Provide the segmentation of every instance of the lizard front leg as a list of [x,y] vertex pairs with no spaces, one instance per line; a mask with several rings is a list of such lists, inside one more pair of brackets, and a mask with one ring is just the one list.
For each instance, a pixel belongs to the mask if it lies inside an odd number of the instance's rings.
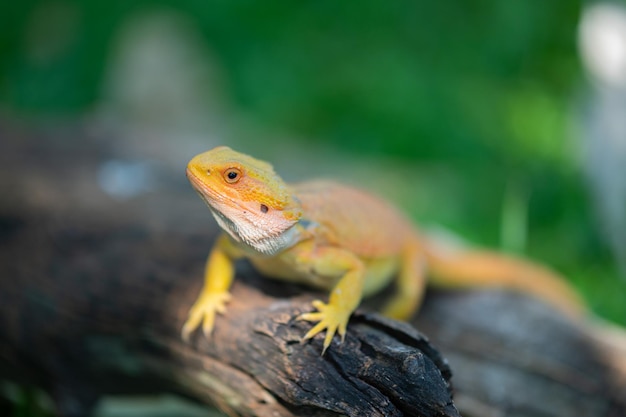
[[189,312],[188,317],[182,328],[182,336],[183,340],[188,341],[191,333],[202,324],[203,332],[207,338],[213,330],[216,314],[223,314],[226,309],[226,304],[230,299],[229,289],[233,280],[234,272],[234,261],[240,256],[235,248],[226,235],[221,235],[216,242],[208,257],[205,269],[204,286],[199,296]]
[[330,345],[334,334],[338,333],[343,341],[350,316],[360,303],[362,296],[365,277],[365,267],[362,261],[351,252],[337,248],[323,247],[300,253],[296,256],[296,260],[301,268],[308,268],[313,274],[337,281],[330,293],[328,303],[318,300],[314,300],[312,304],[318,311],[300,315],[298,319],[318,323],[303,336],[305,340],[313,337],[326,329],[322,355]]

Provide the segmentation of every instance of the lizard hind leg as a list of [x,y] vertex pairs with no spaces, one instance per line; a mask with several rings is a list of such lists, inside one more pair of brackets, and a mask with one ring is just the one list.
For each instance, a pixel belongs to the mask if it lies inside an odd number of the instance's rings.
[[416,242],[410,242],[404,249],[402,253],[400,267],[396,281],[396,288],[395,292],[382,310],[382,314],[390,318],[401,320],[407,320],[413,315],[420,305],[422,300],[426,283],[426,263],[420,245]]

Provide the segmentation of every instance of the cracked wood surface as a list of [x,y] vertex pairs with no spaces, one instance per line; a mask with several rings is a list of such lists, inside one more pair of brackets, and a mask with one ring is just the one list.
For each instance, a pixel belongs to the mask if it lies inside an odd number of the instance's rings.
[[[385,320],[365,312],[381,305],[381,298],[369,299],[351,321],[345,344],[334,343],[322,359],[320,339],[299,343],[308,325],[291,319],[307,308],[314,295],[310,290],[258,277],[246,262],[239,262],[228,315],[219,317],[211,341],[196,333],[190,346],[181,342],[179,331],[188,309],[200,289],[203,265],[215,232],[210,216],[186,183],[181,170],[159,167],[154,175],[161,179],[156,192],[119,202],[102,193],[95,181],[97,166],[116,154],[84,139],[79,133],[71,146],[57,147],[24,134],[17,140],[0,140],[0,378],[40,385],[52,394],[63,416],[85,416],[103,393],[142,393],[171,392],[216,405],[232,415],[457,415],[450,402],[448,366],[431,346],[412,326]],[[626,416],[625,352],[616,348],[623,335],[619,330],[613,341],[595,326],[572,323],[537,301],[504,292],[430,291],[421,312],[412,321],[450,361],[455,402],[464,416]]]

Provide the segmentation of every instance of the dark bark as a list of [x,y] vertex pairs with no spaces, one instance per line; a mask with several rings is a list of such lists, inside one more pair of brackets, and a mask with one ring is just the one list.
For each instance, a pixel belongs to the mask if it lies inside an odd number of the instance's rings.
[[[157,168],[154,175],[160,178],[157,192],[125,201],[115,201],[100,191],[94,173],[107,154],[76,141],[61,149],[26,139],[10,146],[0,140],[0,378],[42,387],[54,396],[62,416],[86,416],[101,394],[172,392],[217,405],[231,414],[266,416],[271,415],[457,415],[450,401],[447,364],[415,328],[360,312],[352,318],[344,344],[335,341],[322,358],[320,339],[301,344],[300,339],[310,325],[292,318],[311,307],[312,291],[259,277],[246,262],[240,262],[228,314],[219,317],[210,341],[196,333],[189,345],[181,341],[179,332],[187,311],[199,291],[205,258],[213,239],[210,216],[188,186],[180,169]],[[430,291],[413,325],[423,331],[451,362],[456,403],[464,416],[625,416],[624,353],[610,356],[595,336],[595,326],[571,323],[549,308],[529,298],[500,292]],[[367,300],[362,311],[377,307],[381,299]]]
[[451,400],[448,367],[426,339],[409,325],[382,319],[375,315],[355,314],[344,344],[336,340],[322,358],[320,337],[303,344],[300,339],[310,324],[293,319],[310,307],[311,294],[260,277],[242,262],[227,314],[219,317],[213,336],[208,340],[198,332],[189,345],[180,340],[180,327],[200,288],[203,259],[212,241],[210,236],[150,233],[136,225],[109,224],[100,220],[92,224],[74,217],[70,222],[53,221],[33,213],[2,216],[2,252],[0,256],[0,341],[2,370],[30,383],[35,382],[53,395],[63,416],[84,416],[102,393],[174,391],[218,406],[230,414],[250,416],[283,415],[456,416]]

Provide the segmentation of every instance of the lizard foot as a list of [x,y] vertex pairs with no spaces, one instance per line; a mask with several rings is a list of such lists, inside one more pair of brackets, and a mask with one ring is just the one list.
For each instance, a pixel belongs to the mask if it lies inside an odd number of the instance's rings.
[[318,323],[305,334],[304,340],[310,339],[324,330],[326,331],[323,347],[322,356],[330,345],[335,333],[339,333],[342,343],[345,336],[347,324],[352,311],[340,308],[332,304],[327,304],[319,300],[315,300],[311,304],[319,311],[315,312],[302,314],[296,319],[315,322]]
[[225,304],[232,298],[228,292],[213,294],[202,294],[196,301],[189,311],[188,317],[181,331],[183,340],[188,342],[192,332],[202,324],[203,332],[208,339],[213,329],[216,314],[223,314],[226,310]]

